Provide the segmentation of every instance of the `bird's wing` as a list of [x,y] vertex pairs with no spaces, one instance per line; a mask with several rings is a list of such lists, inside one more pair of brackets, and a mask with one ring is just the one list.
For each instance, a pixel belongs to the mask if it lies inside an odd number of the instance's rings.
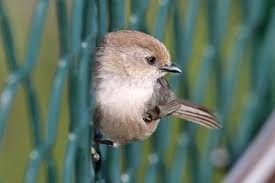
[[210,128],[220,128],[221,126],[213,113],[203,107],[184,100],[179,100],[171,90],[167,80],[163,77],[159,79],[158,80],[154,89],[154,95],[149,102],[151,106],[150,106],[148,111],[147,113],[152,119],[153,120],[169,115],[171,115],[200,124],[201,125]]
[[188,101],[181,100],[177,100],[180,106],[178,109],[171,113],[171,115],[196,123],[209,128],[221,128],[221,126],[216,117],[213,113],[201,106],[191,103]]

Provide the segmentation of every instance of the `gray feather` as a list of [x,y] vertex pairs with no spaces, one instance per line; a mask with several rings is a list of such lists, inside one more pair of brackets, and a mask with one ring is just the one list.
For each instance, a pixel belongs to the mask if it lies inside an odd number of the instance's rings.
[[147,110],[145,114],[149,114],[152,118],[152,120],[163,117],[169,115],[175,116],[201,125],[210,128],[220,128],[221,126],[213,113],[203,107],[184,100],[180,100],[176,98],[175,94],[170,90],[170,87],[166,79],[162,76],[157,82],[154,89],[154,94],[148,103]]

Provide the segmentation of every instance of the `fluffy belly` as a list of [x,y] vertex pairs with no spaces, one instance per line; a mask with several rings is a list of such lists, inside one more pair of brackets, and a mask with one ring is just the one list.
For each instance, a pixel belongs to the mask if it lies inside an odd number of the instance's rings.
[[143,121],[143,115],[146,110],[146,106],[148,101],[152,95],[153,91],[153,86],[141,87],[138,85],[131,86],[125,85],[117,87],[113,83],[109,83],[109,85],[105,84],[100,86],[100,90],[98,90],[96,94],[97,102],[97,106],[100,106],[100,111],[101,115],[100,120],[98,126],[105,136],[114,142],[118,144],[124,144],[130,142],[128,141],[142,140],[150,136],[154,132],[158,122],[159,121],[153,122],[149,125]]
[[146,106],[153,93],[153,86],[149,85],[141,86],[137,84],[135,85],[119,85],[119,87],[113,83],[106,83],[101,85],[100,90],[96,93],[97,97],[97,102],[99,106],[104,106],[104,111],[109,113],[109,114],[114,116],[118,116],[118,118],[127,118],[131,119],[136,120],[142,119],[143,112],[146,111]]
[[123,119],[123,120],[120,118],[115,117],[111,118],[105,118],[100,124],[100,128],[102,132],[107,138],[107,139],[112,141],[117,145],[122,145],[130,142],[137,141],[145,140],[147,138],[155,131],[159,122],[159,120],[153,121],[149,123],[145,123],[142,119],[137,120],[131,119]]

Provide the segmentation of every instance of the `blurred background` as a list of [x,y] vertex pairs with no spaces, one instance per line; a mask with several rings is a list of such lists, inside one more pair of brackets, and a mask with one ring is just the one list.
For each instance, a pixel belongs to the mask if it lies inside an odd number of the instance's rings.
[[[129,1],[117,0],[58,0],[54,1],[40,0],[27,0],[23,1],[9,0],[0,0],[0,7],[0,90],[0,182],[95,182],[168,182],[222,182],[232,171],[265,124],[274,109],[275,101],[275,1],[271,0],[204,0],[133,0]],[[93,164],[89,155],[93,125],[90,116],[94,106],[93,90],[90,95],[91,73],[94,61],[95,46],[107,32],[120,29],[133,29],[148,33],[163,41],[170,51],[173,61],[183,69],[183,75],[168,75],[171,86],[178,96],[207,107],[216,113],[223,126],[221,130],[211,130],[183,121],[168,118],[163,120],[155,134],[148,140],[119,148],[100,147],[102,161],[100,166]],[[271,145],[267,144],[259,149],[263,151]],[[239,171],[247,171],[240,167]],[[265,180],[269,180],[271,173]],[[229,176],[228,182],[232,181]]]

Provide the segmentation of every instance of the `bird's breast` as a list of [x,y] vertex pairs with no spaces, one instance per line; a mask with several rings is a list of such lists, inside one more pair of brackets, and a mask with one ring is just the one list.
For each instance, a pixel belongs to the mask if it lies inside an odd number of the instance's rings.
[[120,85],[117,83],[108,83],[106,82],[101,85],[96,92],[97,104],[100,108],[102,116],[100,120],[98,126],[105,135],[110,139],[118,144],[123,144],[127,143],[131,141],[142,140],[148,137],[155,131],[158,121],[155,122],[150,125],[146,124],[143,118],[144,111],[146,110],[147,103],[152,95],[153,93],[153,86],[151,87],[147,85],[126,85],[128,84]]
[[107,83],[102,83],[97,93],[97,102],[107,110],[113,114],[111,115],[124,115],[129,116],[127,115],[134,116],[138,115],[141,117],[145,109],[147,103],[153,93],[153,85],[151,86],[148,84],[143,83],[137,84],[124,84],[113,82],[105,82]]

